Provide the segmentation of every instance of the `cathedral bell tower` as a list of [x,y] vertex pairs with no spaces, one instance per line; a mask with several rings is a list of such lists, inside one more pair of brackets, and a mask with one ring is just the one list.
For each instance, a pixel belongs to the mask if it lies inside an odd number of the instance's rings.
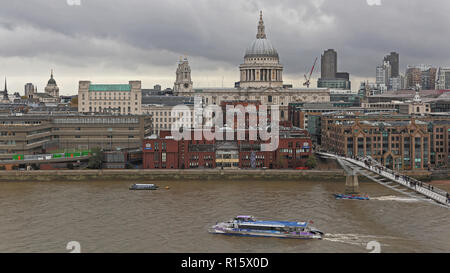
[[183,96],[184,95],[189,96],[192,94],[193,90],[193,83],[191,79],[191,69],[189,65],[189,63],[186,57],[184,59],[180,59],[176,73],[176,80],[174,84],[174,94],[177,95]]

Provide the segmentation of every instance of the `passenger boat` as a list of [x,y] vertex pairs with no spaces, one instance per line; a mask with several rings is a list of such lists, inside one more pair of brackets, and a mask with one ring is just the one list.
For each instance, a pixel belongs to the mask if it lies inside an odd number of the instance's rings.
[[338,194],[334,194],[335,198],[337,199],[354,200],[370,200],[369,196],[352,195]]
[[159,189],[157,188],[159,187],[154,184],[134,184],[128,189],[133,190],[154,190]]
[[298,222],[276,221],[260,221],[251,216],[238,216],[227,222],[220,222],[210,228],[208,232],[215,234],[245,236],[268,237],[304,239],[322,239],[324,233],[311,226],[310,227],[308,222]]

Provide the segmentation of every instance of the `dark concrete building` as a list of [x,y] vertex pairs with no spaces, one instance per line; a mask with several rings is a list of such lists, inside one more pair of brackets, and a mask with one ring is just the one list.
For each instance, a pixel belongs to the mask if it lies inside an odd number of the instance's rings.
[[150,116],[144,116],[82,115],[77,114],[61,115],[28,115],[19,114],[0,116],[0,159],[5,160],[11,159],[15,154],[29,155],[46,153],[52,150],[59,149],[74,149],[85,150],[95,148],[101,148],[105,150],[130,149],[137,149],[142,147],[142,140],[151,134],[152,125]]
[[321,57],[321,77],[318,81],[318,88],[322,88],[341,89],[347,90],[351,89],[350,75],[346,72],[337,72],[337,52],[333,49],[327,49]]
[[389,56],[388,54],[384,59],[384,61],[388,61],[390,63],[391,67],[391,73],[390,77],[393,78],[398,77],[399,75],[399,54],[395,52],[391,52]]
[[332,79],[336,78],[337,70],[337,52],[333,49],[327,49],[321,57],[321,78],[324,79]]

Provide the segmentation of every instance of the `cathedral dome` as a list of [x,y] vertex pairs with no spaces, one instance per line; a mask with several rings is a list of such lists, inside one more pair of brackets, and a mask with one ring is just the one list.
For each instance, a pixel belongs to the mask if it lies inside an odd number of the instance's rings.
[[53,70],[51,73],[51,77],[48,82],[48,85],[56,85],[56,82],[53,77]]
[[244,58],[244,63],[239,66],[240,72],[240,77],[239,88],[282,88],[283,83],[282,76],[283,67],[279,62],[279,56],[277,51],[272,44],[266,37],[264,22],[262,16],[262,12],[260,12],[260,18],[258,26],[256,38],[246,50]]
[[243,58],[261,57],[265,57],[278,58],[278,53],[271,43],[267,38],[265,33],[265,29],[264,22],[262,16],[262,11],[260,14],[260,19],[258,27],[258,31],[256,37],[256,38],[252,43],[247,49],[245,53],[245,57]]
[[273,57],[278,58],[278,53],[277,51],[273,46],[269,39],[263,38],[265,39],[255,39],[252,43],[247,49],[245,53],[245,58],[252,57]]
[[56,81],[52,78],[48,81],[48,84],[56,85]]

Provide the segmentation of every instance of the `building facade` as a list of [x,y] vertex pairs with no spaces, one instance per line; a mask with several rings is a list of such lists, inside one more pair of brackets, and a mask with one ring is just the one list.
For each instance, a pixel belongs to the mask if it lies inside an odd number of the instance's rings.
[[110,113],[124,115],[142,115],[142,98],[141,81],[131,81],[127,84],[93,84],[89,81],[79,81],[78,101],[78,111],[81,113]]
[[230,141],[226,140],[222,141],[201,139],[203,140],[175,140],[170,136],[170,132],[161,132],[161,136],[146,139],[143,144],[143,169],[199,169],[217,168],[230,169],[252,169],[261,168],[294,169],[300,167],[305,167],[307,161],[312,152],[312,143],[306,131],[298,128],[281,128],[279,145],[277,151],[261,151],[261,144],[265,142],[260,140],[252,141]]
[[391,66],[389,62],[387,61],[385,61],[382,66],[377,66],[376,71],[376,82],[377,86],[379,86],[383,85],[387,87],[389,86],[390,77],[391,73]]
[[142,147],[142,142],[144,138],[151,135],[152,129],[150,116],[137,116],[95,115],[95,116],[72,114],[52,115],[12,115],[0,117],[0,159],[11,159],[14,154],[24,154],[28,155],[45,153],[49,148],[62,149],[84,149],[101,148],[106,150],[127,149],[138,149]]
[[52,124],[50,116],[36,116],[32,115],[28,116],[18,115],[7,115],[5,116],[0,116],[0,159],[6,160],[11,159],[14,154],[28,154],[41,153],[52,141]]
[[450,121],[449,117],[438,118],[428,117],[418,118],[408,115],[389,115],[367,116],[343,115],[330,115],[322,117],[322,148],[348,157],[359,156],[370,156],[387,167],[396,170],[425,170],[431,167],[437,168],[448,167],[449,160],[448,131]]
[[416,88],[416,86],[420,86],[424,90],[434,90],[436,87],[437,69],[428,65],[419,65],[415,66],[408,66],[406,73],[406,80],[407,84],[406,88],[410,89],[412,88]]
[[446,67],[440,67],[437,72],[436,75],[436,89],[445,90],[449,90],[450,88],[450,68]]
[[182,60],[180,60],[176,73],[176,80],[174,84],[174,90],[173,88],[174,95],[179,95],[183,96],[184,94],[188,94],[188,95],[192,93],[193,85],[193,83],[191,77],[191,69],[188,62],[187,58],[186,57]]
[[293,103],[289,104],[289,122],[294,126],[307,130],[313,142],[320,145],[322,137],[322,116],[331,113],[338,113],[342,112],[359,114],[363,115],[369,113],[378,113],[383,112],[397,114],[398,112],[398,106],[382,104],[371,105],[370,107],[364,106],[359,106],[355,107],[350,104],[336,102],[332,103]]

